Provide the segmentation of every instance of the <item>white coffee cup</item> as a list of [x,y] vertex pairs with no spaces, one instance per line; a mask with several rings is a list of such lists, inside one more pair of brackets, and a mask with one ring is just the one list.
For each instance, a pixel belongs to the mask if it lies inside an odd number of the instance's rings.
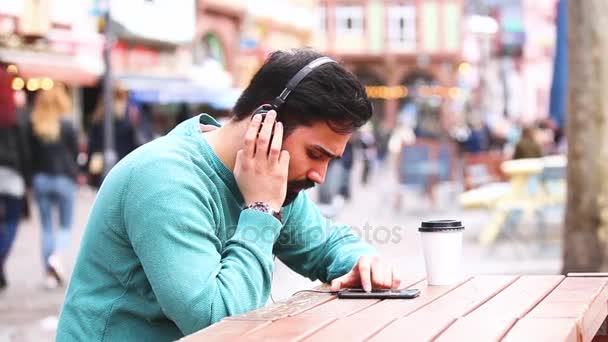
[[434,220],[432,221],[423,221],[419,229],[421,237],[427,277],[427,281],[429,285],[452,285],[458,282],[461,278],[462,241],[463,237],[464,227],[460,221],[454,220]]

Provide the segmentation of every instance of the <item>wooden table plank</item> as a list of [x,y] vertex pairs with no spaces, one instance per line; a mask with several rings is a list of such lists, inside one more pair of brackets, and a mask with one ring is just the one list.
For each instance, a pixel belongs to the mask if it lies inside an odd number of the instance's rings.
[[518,320],[515,318],[508,318],[505,316],[500,316],[488,317],[488,319],[484,321],[468,316],[466,316],[457,320],[444,331],[441,334],[435,341],[447,342],[448,341],[499,341],[515,323]]
[[441,334],[438,340],[443,341],[464,341],[468,340],[489,341],[496,341],[501,339],[511,328],[519,318],[523,317],[563,281],[566,277],[559,275],[553,276],[522,276],[498,294],[466,316],[459,319]]
[[608,314],[608,278],[568,277],[550,294],[525,317],[534,318],[575,318],[582,341],[591,341]]
[[191,342],[222,341],[231,340],[239,337],[249,332],[255,331],[257,329],[270,325],[271,321],[263,321],[245,320],[241,321],[235,320],[227,320],[225,319],[200,331],[194,334],[185,337],[179,340],[182,341]]
[[317,314],[305,313],[300,315],[283,318],[261,328],[255,330],[239,339],[245,341],[299,341],[336,320],[336,318],[322,314]]
[[318,315],[329,316],[337,318],[345,317],[355,313],[381,301],[378,299],[337,299],[322,304],[304,312],[308,314]]
[[298,340],[306,337],[337,319],[353,314],[371,305],[378,303],[380,299],[336,299],[324,303],[302,313],[286,317],[276,320],[272,324],[265,326],[260,330],[256,330],[256,333],[247,337],[248,341],[256,339],[264,341],[269,339],[280,340]]
[[502,341],[505,342],[519,342],[524,341],[547,342],[563,341],[566,342],[578,342],[578,336],[576,319],[570,318],[532,318],[524,317],[515,324]]
[[456,320],[454,318],[443,315],[439,315],[427,313],[409,316],[406,316],[407,319],[399,319],[391,323],[385,328],[378,332],[367,340],[371,342],[392,341],[432,341]]
[[419,311],[438,313],[456,318],[462,317],[471,312],[497,294],[518,279],[518,276],[490,275],[488,276],[477,276],[426,306]]
[[[359,299],[345,299],[333,300],[333,299],[311,307],[306,307],[304,304],[305,309],[294,311],[290,308],[291,313],[286,317],[276,320],[270,325],[266,326],[262,329],[256,330],[255,333],[245,336],[246,340],[283,340],[288,339],[299,340],[322,328],[337,319],[348,316],[375,304],[381,301],[376,299],[363,300]],[[421,277],[414,280],[408,280],[404,282],[405,286],[411,285],[421,281]],[[277,315],[267,313],[262,317],[273,317]],[[281,315],[285,314],[285,309],[280,306]]]
[[475,340],[488,341],[501,339],[517,320],[525,315],[548,295],[565,278],[559,274],[555,276],[525,276],[521,277],[485,303],[464,317],[459,319],[451,326],[442,333],[439,339],[444,341]]
[[340,319],[322,329],[307,339],[307,341],[323,341],[340,340],[351,341],[362,340],[372,335],[396,319],[411,313],[460,285],[450,286],[429,286],[425,280],[424,282],[412,285],[411,288],[418,288],[422,291],[419,297],[412,299],[390,300],[384,300],[367,308],[347,317]]
[[[410,334],[412,329],[416,331],[417,336],[424,340],[428,338],[434,338],[450,326],[456,319],[464,316],[487,301],[515,281],[518,278],[514,276],[477,276],[434,301],[411,314],[401,318],[391,323],[372,338],[375,341],[385,341],[397,339],[406,336],[410,339]],[[411,340],[419,340],[417,339],[411,338]]]
[[490,316],[495,316],[509,318],[522,318],[529,312],[558,286],[566,277],[560,275],[552,276],[522,276],[494,297],[469,314],[469,316],[476,316],[480,319]]
[[[258,320],[265,321],[274,320],[302,312],[306,311],[324,303],[335,300],[337,297],[334,295],[325,293],[303,292],[283,301],[277,302],[257,310],[240,315],[231,316],[226,318],[228,320]],[[326,291],[330,291],[328,286],[314,288],[315,290]]]
[[[320,305],[337,299],[337,296],[329,293],[309,292],[302,292],[285,300],[277,302],[267,306],[244,314],[232,316],[224,318],[230,320],[259,320],[263,321],[272,320],[276,320],[285,317],[297,315],[312,309]],[[337,305],[333,304],[328,307],[331,310],[340,310],[336,312],[340,316],[345,315],[362,308],[357,303],[353,303],[352,307],[346,307],[342,309]],[[315,291],[328,292],[332,289],[329,284],[323,284],[312,289]],[[409,286],[422,280],[423,278],[419,277],[403,281],[404,286]],[[331,309],[335,307],[339,307],[336,309]],[[368,305],[374,304],[369,302]]]

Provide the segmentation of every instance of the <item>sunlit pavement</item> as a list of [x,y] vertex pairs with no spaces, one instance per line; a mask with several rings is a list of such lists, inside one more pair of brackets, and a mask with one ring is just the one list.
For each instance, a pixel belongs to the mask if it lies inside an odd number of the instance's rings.
[[[463,260],[465,274],[550,274],[559,272],[561,264],[561,248],[559,243],[561,212],[554,213],[550,219],[548,240],[541,244],[536,235],[535,222],[525,218],[518,227],[518,232],[504,237],[492,247],[481,247],[475,241],[480,230],[489,220],[490,214],[483,211],[464,211],[457,206],[456,198],[448,192],[440,193],[437,209],[432,210],[420,194],[406,191],[400,211],[394,208],[394,186],[385,183],[388,178],[381,173],[376,175],[371,184],[366,186],[358,185],[353,190],[353,200],[344,204],[335,217],[335,221],[354,225],[364,238],[368,239],[405,274],[406,278],[413,279],[424,275],[424,263],[417,228],[422,219],[452,218],[462,220],[466,227]],[[32,218],[22,223],[10,258],[7,265],[8,288],[0,294],[0,341],[54,341],[56,324],[65,288],[50,291],[43,289],[42,262],[40,255],[40,229],[34,205]],[[72,244],[65,256],[65,263],[68,269],[72,269],[81,236],[95,194],[90,188],[80,188],[77,196]],[[272,295],[275,301],[287,297],[298,290],[318,284],[296,274],[277,261],[273,281]],[[315,197],[314,189],[310,194]]]

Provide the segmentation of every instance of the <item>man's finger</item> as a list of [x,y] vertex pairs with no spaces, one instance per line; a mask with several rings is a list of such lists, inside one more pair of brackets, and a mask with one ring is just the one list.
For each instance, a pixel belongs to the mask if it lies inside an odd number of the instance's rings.
[[266,160],[269,147],[270,141],[274,126],[276,114],[276,112],[272,110],[267,113],[263,122],[262,127],[256,141],[256,158],[260,160]]
[[245,135],[243,152],[244,150],[245,157],[252,158],[255,154],[255,148],[256,140],[258,133],[261,121],[261,115],[257,114],[253,116],[253,117],[247,131]]
[[359,259],[358,267],[361,284],[362,288],[367,292],[371,292],[372,288],[371,271],[371,261],[368,257],[363,257]]
[[286,172],[288,172],[288,170],[290,158],[289,152],[285,150],[281,150],[279,160],[280,168]]
[[269,154],[269,161],[276,163],[279,158],[282,145],[283,135],[283,126],[281,122],[277,122],[274,129],[274,133],[271,144]]
[[352,286],[353,282],[357,278],[353,271],[350,271],[350,272],[344,275],[333,280],[331,284],[332,284],[332,291],[336,291],[343,287]]
[[332,280],[331,285],[331,291],[337,291],[341,289],[341,283],[340,278],[335,278],[337,279]]
[[372,262],[371,266],[371,270],[372,288],[383,288],[385,279],[386,267],[381,261],[376,260]]
[[337,291],[341,288],[342,284],[349,275],[351,273],[347,273],[347,274],[337,278],[333,279],[331,283],[331,290],[333,291]]

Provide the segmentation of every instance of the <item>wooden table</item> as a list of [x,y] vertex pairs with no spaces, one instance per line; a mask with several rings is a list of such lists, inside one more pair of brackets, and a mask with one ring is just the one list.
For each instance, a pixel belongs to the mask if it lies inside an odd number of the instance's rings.
[[604,320],[608,314],[608,277],[595,277],[587,275],[565,277],[560,275],[542,276],[478,276],[472,277],[454,286],[430,286],[422,279],[409,281],[407,286],[421,289],[421,295],[414,300],[337,299],[334,295],[320,293],[302,293],[285,300],[243,315],[229,317],[182,340],[187,341],[224,341],[228,340],[287,341],[303,340],[310,341],[393,341],[397,340],[418,341],[436,340],[443,341],[606,341]]

